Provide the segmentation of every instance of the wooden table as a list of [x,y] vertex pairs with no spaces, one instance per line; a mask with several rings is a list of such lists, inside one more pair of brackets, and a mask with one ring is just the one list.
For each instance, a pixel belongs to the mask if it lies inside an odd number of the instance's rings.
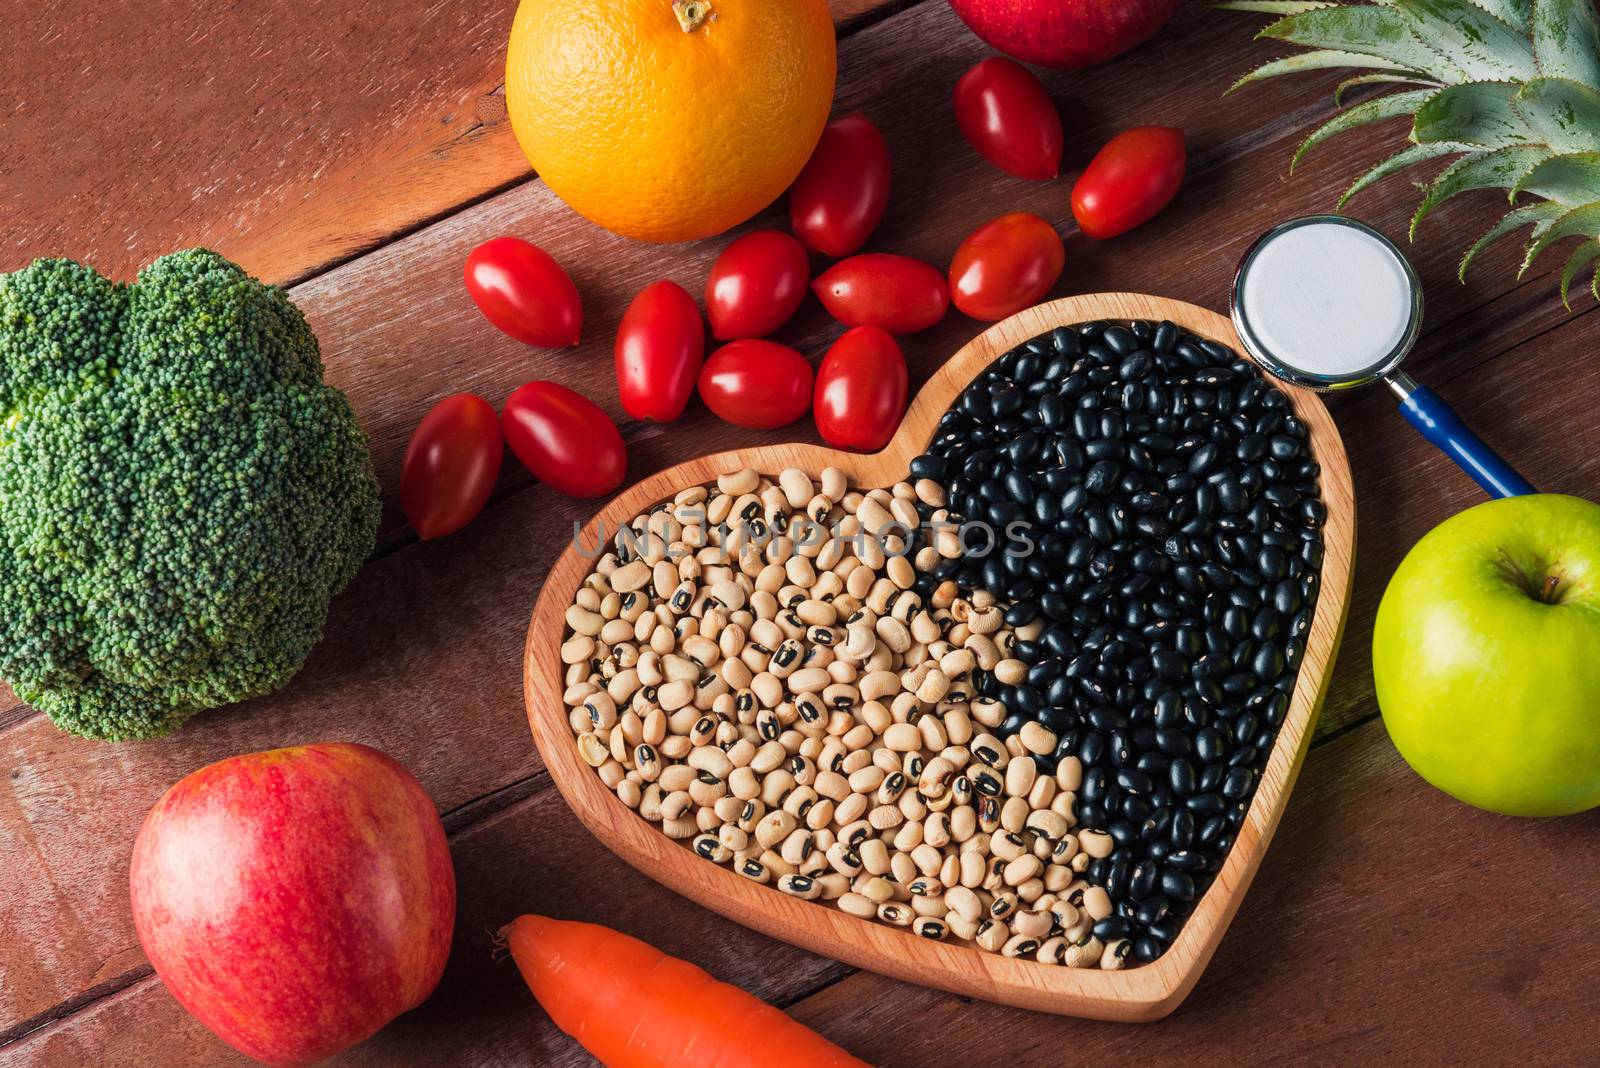
[[[697,291],[722,240],[660,249],[609,236],[571,213],[527,170],[508,129],[497,84],[512,0],[423,5],[166,3],[86,16],[49,2],[12,13],[0,104],[0,271],[50,253],[84,259],[119,277],[171,249],[207,243],[266,279],[287,284],[322,339],[331,381],[349,392],[371,442],[387,505],[377,553],[333,610],[326,640],[281,694],[203,716],[166,741],[110,746],[69,737],[6,693],[0,703],[0,1064],[222,1065],[240,1060],[182,1010],[153,975],[132,931],[125,887],[131,840],[144,811],[174,779],[227,755],[311,740],[359,739],[408,764],[439,804],[453,845],[461,899],[453,957],[432,999],[342,1059],[349,1064],[579,1065],[589,1058],[546,1020],[489,934],[522,910],[599,920],[644,937],[775,1003],[875,1064],[912,1066],[1184,1061],[1429,1063],[1593,1059],[1600,817],[1521,822],[1470,810],[1427,787],[1401,763],[1378,720],[1368,668],[1372,619],[1386,579],[1406,549],[1435,522],[1481,499],[1475,487],[1404,425],[1381,390],[1332,399],[1352,457],[1360,501],[1357,581],[1342,656],[1301,781],[1253,890],[1193,997],[1166,1022],[1134,1027],[1056,1018],[982,1004],[865,974],[756,935],[676,897],[621,864],[590,839],[551,788],[527,734],[519,686],[523,631],[542,576],[572,528],[594,508],[536,487],[512,461],[488,511],[464,533],[426,545],[412,537],[394,504],[398,464],[410,429],[440,396],[471,389],[497,403],[526,379],[551,378],[580,388],[620,416],[609,371],[611,336],[628,297],[661,276]],[[1334,141],[1290,179],[1286,164],[1299,138],[1333,111],[1331,76],[1287,80],[1220,98],[1236,76],[1277,51],[1250,42],[1257,20],[1191,6],[1150,46],[1095,70],[1044,75],[1068,122],[1068,178],[1113,131],[1148,121],[1187,129],[1191,177],[1159,222],[1103,245],[1072,232],[1067,180],[1033,184],[1001,176],[960,141],[946,102],[958,74],[989,52],[936,0],[834,0],[841,35],[838,110],[864,109],[884,128],[895,162],[894,200],[873,245],[944,262],[967,229],[1001,210],[1034,210],[1067,233],[1068,265],[1057,294],[1131,288],[1222,308],[1233,268],[1248,240],[1276,220],[1333,206],[1337,193],[1404,133]],[[1464,286],[1454,280],[1459,250],[1504,207],[1487,192],[1446,205],[1411,248],[1429,295],[1427,329],[1413,366],[1542,488],[1594,496],[1600,479],[1593,305],[1585,294],[1569,314],[1554,295],[1555,255],[1519,282],[1511,247],[1487,256]],[[500,232],[535,239],[568,266],[586,300],[585,344],[575,352],[533,351],[498,334],[474,311],[459,281],[466,251]],[[624,424],[634,477],[708,450],[809,435],[809,424],[767,434],[730,429],[698,407],[672,426]],[[955,313],[906,344],[915,386],[978,327]],[[1354,214],[1401,238],[1416,198],[1402,177],[1353,202]],[[779,338],[818,354],[838,329],[811,303]]]

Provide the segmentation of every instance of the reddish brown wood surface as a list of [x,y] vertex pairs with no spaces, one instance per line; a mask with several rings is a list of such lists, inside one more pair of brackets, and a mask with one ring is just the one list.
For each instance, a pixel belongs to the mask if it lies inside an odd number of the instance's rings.
[[[391,506],[399,455],[414,422],[441,395],[472,388],[496,403],[521,381],[547,376],[581,388],[618,415],[608,369],[610,336],[627,297],[658,276],[698,289],[721,241],[658,250],[615,239],[574,218],[536,181],[468,160],[437,116],[493,90],[506,6],[426,8],[456,31],[433,33],[419,14],[339,4],[288,17],[275,34],[238,28],[210,99],[159,64],[136,68],[157,92],[117,122],[107,73],[65,79],[62,41],[157,41],[140,30],[68,22],[57,8],[29,9],[22,76],[3,75],[8,115],[55,115],[76,137],[25,131],[0,150],[0,226],[9,267],[43,251],[89,256],[120,275],[166,248],[212,240],[272,277],[294,278],[382,241],[388,243],[295,289],[323,342],[332,381],[351,392],[390,500],[380,554],[340,601],[307,670],[281,695],[204,716],[165,742],[111,747],[69,738],[23,707],[0,705],[0,853],[0,1063],[223,1064],[231,1054],[184,1014],[153,978],[130,930],[125,889],[128,846],[144,810],[174,778],[229,754],[325,737],[371,741],[412,767],[447,815],[463,898],[455,950],[445,984],[429,1003],[347,1057],[349,1063],[588,1063],[547,1021],[491,947],[488,931],[524,908],[616,923],[798,1012],[882,1064],[1039,1063],[1071,1050],[1269,1060],[1436,1059],[1427,1050],[1518,1054],[1517,1036],[1538,1025],[1548,1051],[1585,1039],[1582,1011],[1561,1013],[1594,964],[1587,923],[1600,877],[1582,858],[1592,819],[1533,825],[1477,815],[1428,790],[1398,762],[1376,722],[1315,748],[1263,872],[1200,988],[1175,1018],[1134,1032],[975,1006],[865,975],[824,990],[847,970],[732,926],[630,872],[591,841],[547,786],[520,712],[521,632],[544,570],[590,506],[532,487],[512,462],[489,512],[464,533],[439,543],[415,544]],[[1292,180],[1284,174],[1293,144],[1331,108],[1326,77],[1286,81],[1218,100],[1235,75],[1273,51],[1246,44],[1254,21],[1192,8],[1150,46],[1097,70],[1045,76],[1068,121],[1068,176],[1117,127],[1156,120],[1189,130],[1192,177],[1161,221],[1102,246],[1070,233],[1067,180],[1026,184],[988,169],[954,132],[945,101],[957,75],[987,51],[935,0],[867,21],[842,43],[839,109],[863,108],[885,128],[896,166],[891,214],[872,245],[944,261],[967,229],[1000,210],[1033,209],[1068,231],[1069,266],[1057,293],[1136,288],[1221,308],[1237,254],[1261,228],[1291,214],[1330,208],[1337,190],[1387,147],[1359,137],[1318,151]],[[1429,328],[1413,366],[1543,487],[1595,495],[1600,438],[1592,417],[1594,316],[1565,314],[1546,275],[1516,283],[1510,250],[1485,258],[1464,288],[1453,281],[1458,249],[1499,207],[1489,193],[1442,208],[1411,250],[1429,290]],[[1322,737],[1374,717],[1367,651],[1378,595],[1404,550],[1433,523],[1478,499],[1475,488],[1410,432],[1378,392],[1335,399],[1361,498],[1357,584],[1342,656],[1322,721]],[[582,349],[551,354],[515,345],[482,322],[459,287],[460,260],[474,243],[501,231],[534,237],[569,265],[584,295],[589,320]],[[808,424],[764,435],[731,429],[697,408],[677,425],[626,427],[634,476],[716,448],[810,436]],[[905,345],[917,383],[978,328],[955,314]],[[1355,201],[1352,212],[1399,237],[1414,203],[1402,177]],[[809,304],[783,337],[817,354],[837,331]],[[257,15],[156,5],[209,30]],[[329,116],[315,152],[290,137],[308,111]],[[300,101],[247,122],[258,81],[265,95]],[[1440,1005],[1468,1005],[1480,1018],[1447,1034]],[[1527,871],[1560,885],[1525,908]]]

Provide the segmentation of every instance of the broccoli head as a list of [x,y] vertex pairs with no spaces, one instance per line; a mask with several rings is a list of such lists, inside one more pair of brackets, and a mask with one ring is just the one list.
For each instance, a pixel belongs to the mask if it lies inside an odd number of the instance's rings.
[[0,279],[0,677],[65,731],[116,741],[163,735],[200,710],[271,692],[290,680],[321,635],[330,598],[346,586],[373,547],[379,511],[378,489],[363,435],[343,393],[325,384],[317,341],[302,315],[279,288],[262,284],[216,253],[195,249],[163,257],[142,270],[135,284],[114,283],[70,260],[42,260]]

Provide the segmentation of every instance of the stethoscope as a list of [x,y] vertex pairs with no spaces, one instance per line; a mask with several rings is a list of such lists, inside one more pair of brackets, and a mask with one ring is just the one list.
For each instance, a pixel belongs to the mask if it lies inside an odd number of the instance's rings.
[[1246,252],[1235,277],[1230,302],[1233,321],[1244,347],[1266,371],[1286,382],[1319,391],[1342,390],[1383,379],[1400,399],[1400,409],[1410,423],[1473,478],[1491,496],[1504,497],[1535,493],[1536,489],[1470,429],[1442,398],[1398,369],[1420,333],[1423,300],[1420,283],[1413,267],[1390,239],[1365,224],[1337,215],[1316,215],[1289,220],[1264,233]]

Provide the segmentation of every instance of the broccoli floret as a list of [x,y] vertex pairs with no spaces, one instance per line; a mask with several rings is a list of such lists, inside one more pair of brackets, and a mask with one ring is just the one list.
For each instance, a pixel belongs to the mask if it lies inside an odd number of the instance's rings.
[[279,288],[262,284],[216,253],[197,249],[166,256],[143,269],[134,285],[115,283],[70,260],[43,260],[0,279],[0,678],[65,730],[95,739],[122,740],[163,735],[200,710],[272,692],[291,679],[321,635],[330,599],[347,585],[373,547],[379,514],[378,489],[362,432],[343,393],[325,384],[318,344],[303,316]]

